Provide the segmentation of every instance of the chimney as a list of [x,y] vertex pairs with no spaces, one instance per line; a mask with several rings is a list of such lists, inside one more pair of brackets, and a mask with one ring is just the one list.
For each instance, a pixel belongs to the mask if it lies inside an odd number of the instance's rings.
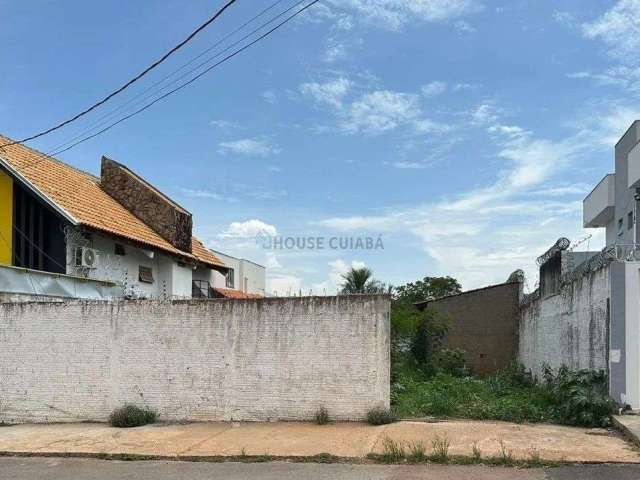
[[123,165],[103,156],[101,163],[101,188],[176,248],[190,253],[192,248],[191,244],[192,232],[192,215],[154,187]]

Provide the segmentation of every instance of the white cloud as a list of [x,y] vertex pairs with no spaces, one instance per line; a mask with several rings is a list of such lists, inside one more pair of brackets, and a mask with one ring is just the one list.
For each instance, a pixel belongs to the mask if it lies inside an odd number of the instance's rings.
[[638,52],[640,48],[640,0],[619,0],[613,7],[593,22],[583,24],[582,29],[584,35],[588,38],[601,39],[609,48],[609,54],[625,62],[638,63]]
[[344,98],[352,87],[352,83],[349,79],[342,77],[322,83],[314,82],[302,83],[299,88],[300,92],[305,95],[311,96],[315,101],[327,104],[337,108],[342,108],[342,103]]
[[333,8],[347,13],[353,22],[363,20],[368,23],[380,26],[387,29],[400,30],[406,23],[419,21],[437,23],[448,22],[480,11],[484,6],[477,0],[329,0]]
[[433,81],[427,84],[426,84],[421,87],[422,94],[427,97],[433,97],[442,94],[446,90],[447,86],[446,82],[438,81]]
[[495,104],[491,102],[483,102],[475,107],[475,108],[471,113],[471,118],[473,123],[477,125],[481,125],[496,122],[500,118],[501,112],[499,108]]
[[382,133],[419,119],[421,112],[417,95],[396,92],[388,90],[380,90],[362,95],[359,99],[350,104],[341,125],[343,130],[350,133]]
[[422,169],[427,167],[428,165],[427,163],[417,162],[401,161],[398,161],[390,163],[390,165],[396,168],[403,169]]
[[268,103],[273,104],[277,103],[278,98],[277,97],[276,93],[272,90],[268,90],[262,93],[262,98]]
[[230,198],[226,197],[219,193],[214,191],[202,189],[183,188],[179,188],[179,191],[184,195],[188,197],[195,198],[204,198],[218,200],[231,200]]
[[218,152],[222,154],[230,153],[244,155],[267,157],[271,155],[279,153],[281,150],[276,146],[272,144],[270,140],[264,137],[260,137],[256,138],[248,138],[232,141],[220,142]]
[[257,219],[252,219],[242,222],[232,222],[221,236],[225,238],[254,238],[259,235],[274,236],[278,235],[276,227]]
[[241,125],[236,122],[226,120],[218,119],[216,120],[211,120],[210,123],[211,126],[226,132],[227,131],[235,129],[241,128]]

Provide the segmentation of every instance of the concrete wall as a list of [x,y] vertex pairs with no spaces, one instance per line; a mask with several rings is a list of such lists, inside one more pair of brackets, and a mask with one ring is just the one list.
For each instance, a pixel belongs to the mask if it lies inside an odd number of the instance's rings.
[[545,363],[554,368],[565,365],[572,369],[607,369],[609,316],[610,274],[610,267],[604,267],[586,275],[571,283],[561,287],[558,294],[534,300],[522,307],[519,330],[519,360],[536,374],[540,373],[542,364]]
[[[634,211],[634,194],[633,190],[628,188],[628,154],[640,140],[640,122],[636,121],[631,125],[627,131],[615,146],[615,213],[613,221],[607,226],[606,233],[607,246],[616,243],[629,244],[634,242],[634,230],[627,228],[627,214]],[[618,236],[618,220],[623,219],[623,226],[622,233]]]
[[324,405],[334,419],[362,419],[371,407],[389,405],[389,299],[385,296],[341,296],[244,300],[91,302],[0,304],[0,422],[61,422],[90,420],[105,421],[112,410],[127,402],[148,406],[158,411],[162,419],[181,420],[302,420],[311,418],[318,407]]
[[451,320],[450,327],[445,342],[449,348],[462,348],[466,353],[466,359],[473,372],[480,375],[492,374],[516,360],[518,344],[518,317],[520,282],[497,285],[470,291],[462,294],[443,298],[429,303],[427,308],[435,308],[449,315]]

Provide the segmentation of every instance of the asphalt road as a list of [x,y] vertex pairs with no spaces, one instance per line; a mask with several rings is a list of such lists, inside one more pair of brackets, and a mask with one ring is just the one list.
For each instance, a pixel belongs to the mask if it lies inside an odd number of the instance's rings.
[[334,480],[338,479],[355,480],[599,480],[640,480],[640,465],[616,465],[576,466],[551,469],[525,469],[521,470],[498,467],[474,466],[443,466],[437,465],[413,466],[357,465],[271,462],[267,463],[206,463],[154,461],[127,462],[72,458],[0,458],[0,480],[6,480],[148,480],[242,480],[249,479],[272,480]]

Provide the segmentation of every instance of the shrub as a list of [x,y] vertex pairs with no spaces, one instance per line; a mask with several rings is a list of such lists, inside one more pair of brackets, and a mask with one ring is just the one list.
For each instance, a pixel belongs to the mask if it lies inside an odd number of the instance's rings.
[[553,399],[554,405],[552,412],[554,419],[560,423],[579,426],[602,427],[609,427],[611,415],[615,412],[616,404],[608,395],[608,385],[607,376],[604,371],[583,370],[571,371],[565,367],[560,367],[555,375],[552,369],[546,367],[543,372],[543,376],[546,387]]
[[329,423],[330,423],[330,418],[328,412],[328,410],[323,406],[322,406],[315,412],[314,419],[316,424],[321,425],[325,425]]
[[436,369],[440,372],[457,377],[464,377],[469,375],[470,371],[466,365],[465,351],[458,348],[453,349],[441,348],[435,355],[434,361]]
[[113,411],[109,417],[109,423],[114,427],[123,428],[127,428],[140,426],[153,423],[156,421],[157,413],[146,407],[142,408],[129,404],[124,405],[124,406]]
[[377,407],[368,411],[367,416],[367,422],[371,425],[383,425],[392,423],[398,421],[398,417],[394,410]]
[[440,350],[448,329],[449,318],[437,310],[430,307],[423,311],[411,342],[411,352],[415,360],[427,376],[431,376],[436,373],[435,360],[435,356]]

